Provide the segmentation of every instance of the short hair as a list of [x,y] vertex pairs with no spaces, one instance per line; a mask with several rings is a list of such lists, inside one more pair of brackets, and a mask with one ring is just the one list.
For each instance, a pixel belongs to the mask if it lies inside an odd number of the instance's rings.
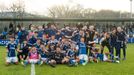
[[38,33],[38,31],[33,32],[36,33]]

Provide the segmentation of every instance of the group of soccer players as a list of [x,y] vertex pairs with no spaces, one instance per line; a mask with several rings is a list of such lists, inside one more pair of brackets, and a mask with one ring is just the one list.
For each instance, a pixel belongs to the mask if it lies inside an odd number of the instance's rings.
[[[9,41],[6,46],[7,50],[6,65],[9,65],[13,63],[16,64],[20,63],[25,66],[31,63],[32,64],[37,64],[41,65],[43,64],[47,64],[55,68],[56,64],[66,64],[70,66],[77,66],[78,64],[82,65],[86,65],[87,63],[91,63],[96,62],[94,63],[103,62],[119,63],[121,59],[121,50],[123,50],[123,54],[124,56],[122,60],[126,60],[126,49],[127,37],[125,33],[121,27],[114,27],[111,32],[103,32],[100,34],[96,31],[94,26],[83,26],[82,28],[72,27],[67,26],[61,29],[59,29],[53,24],[44,27],[40,26],[31,25],[30,29],[25,29],[25,27],[21,26],[18,27],[16,33],[13,34],[15,35],[10,35],[9,37]],[[106,46],[108,50],[104,50]],[[98,44],[100,45],[95,45]]]

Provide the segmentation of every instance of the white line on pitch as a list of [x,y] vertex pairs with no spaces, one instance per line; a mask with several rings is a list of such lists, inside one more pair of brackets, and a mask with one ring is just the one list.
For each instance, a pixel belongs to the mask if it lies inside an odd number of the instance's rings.
[[35,64],[31,64],[31,75],[35,75]]

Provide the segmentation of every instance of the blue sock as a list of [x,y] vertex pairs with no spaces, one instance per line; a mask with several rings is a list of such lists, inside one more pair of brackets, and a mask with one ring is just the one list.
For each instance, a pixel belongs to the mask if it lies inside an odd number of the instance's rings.
[[28,63],[28,61],[24,61],[24,64],[27,65]]
[[84,62],[85,61],[81,59],[80,62],[80,64],[83,64]]
[[75,65],[76,61],[72,59],[70,62],[70,64]]
[[103,62],[103,54],[98,54],[98,56],[101,62],[102,60]]
[[38,61],[37,64],[41,64],[41,61]]

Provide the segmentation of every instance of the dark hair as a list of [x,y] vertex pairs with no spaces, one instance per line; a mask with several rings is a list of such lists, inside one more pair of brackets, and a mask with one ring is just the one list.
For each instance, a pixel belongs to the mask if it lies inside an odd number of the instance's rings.
[[112,27],[112,31],[115,30],[116,30],[118,29],[114,27],[113,29]]
[[56,48],[60,48],[60,46],[56,46]]
[[19,29],[20,30],[21,29],[21,25],[19,23],[17,26]]
[[36,33],[38,33],[38,31],[33,32]]
[[29,25],[29,30],[31,30],[31,28],[32,24]]
[[43,24],[42,26],[43,30],[45,28],[45,24]]
[[9,25],[9,29],[12,28],[13,28],[13,24],[11,22]]

